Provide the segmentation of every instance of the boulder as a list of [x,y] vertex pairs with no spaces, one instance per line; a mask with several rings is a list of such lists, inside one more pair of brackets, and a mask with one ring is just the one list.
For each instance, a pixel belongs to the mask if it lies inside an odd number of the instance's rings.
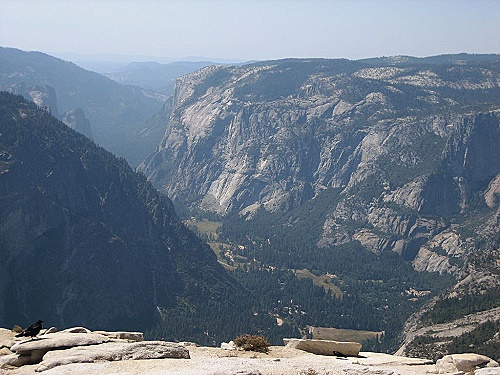
[[43,360],[35,371],[40,372],[59,366],[74,363],[92,363],[98,361],[142,360],[145,359],[162,359],[167,358],[190,359],[189,351],[182,345],[175,343],[160,341],[128,342],[109,342],[101,344],[88,346],[82,346],[61,350],[51,351],[44,355]]
[[221,344],[221,349],[226,350],[236,350],[237,348],[235,344],[234,345],[234,341],[230,341],[229,343],[223,342]]
[[304,339],[293,339],[283,339],[286,347],[298,349],[308,352],[321,355],[330,355],[357,356],[361,348],[361,344],[354,342],[342,342],[330,340]]
[[499,367],[499,364],[497,362],[486,356],[473,353],[463,353],[461,354],[455,354],[447,355],[440,359],[436,361],[436,366],[438,373],[443,374],[454,374],[467,373],[474,370],[478,367]]
[[103,335],[92,333],[74,333],[60,332],[58,333],[54,333],[41,336],[38,338],[17,343],[11,347],[11,351],[21,355],[35,351],[42,351],[49,352],[47,351],[77,346],[94,345],[110,341],[111,339]]
[[76,333],[60,332],[39,336],[38,338],[26,340],[13,344],[9,349],[16,354],[2,356],[0,360],[0,365],[6,365],[18,367],[27,365],[40,363],[44,355],[49,351],[78,346],[94,345],[110,341],[111,339],[102,335],[90,333]]

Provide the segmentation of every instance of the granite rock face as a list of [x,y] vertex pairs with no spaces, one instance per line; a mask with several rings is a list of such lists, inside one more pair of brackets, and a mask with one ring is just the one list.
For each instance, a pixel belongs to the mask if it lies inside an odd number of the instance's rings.
[[331,356],[335,355],[348,356],[358,356],[361,349],[361,344],[354,342],[342,342],[330,340],[302,339],[283,339],[286,347],[298,349],[315,354],[322,355],[327,355]]
[[61,121],[71,128],[86,136],[91,139],[93,138],[92,133],[90,122],[86,117],[82,108],[75,108],[64,113],[61,117]]
[[497,155],[500,144],[500,112],[495,98],[500,88],[500,70],[488,62],[477,64],[450,60],[431,66],[409,60],[405,63],[378,60],[371,65],[367,62],[340,60],[312,60],[299,59],[264,62],[236,67],[208,67],[178,79],[165,135],[156,152],[149,156],[140,168],[156,186],[168,194],[178,205],[225,214],[236,212],[249,218],[261,208],[271,212],[287,212],[327,191],[338,190],[340,194],[337,203],[326,217],[318,244],[322,246],[334,246],[356,241],[373,252],[395,251],[408,260],[415,260],[416,269],[448,273],[458,272],[452,258],[467,250],[462,238],[451,251],[440,251],[438,234],[448,229],[447,218],[466,212],[481,194],[492,211],[498,207],[497,190],[500,161]]

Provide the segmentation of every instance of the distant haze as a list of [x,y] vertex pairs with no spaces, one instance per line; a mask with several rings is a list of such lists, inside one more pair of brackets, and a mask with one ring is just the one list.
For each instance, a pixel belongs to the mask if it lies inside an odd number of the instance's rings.
[[61,56],[73,53],[84,55],[97,55],[95,59],[112,60],[119,56],[127,56],[127,60],[177,60],[196,55],[200,59],[225,60],[259,60],[292,57],[359,58],[398,55],[425,56],[460,52],[477,53],[500,53],[500,1],[490,0],[380,0],[348,0],[342,1],[308,0],[106,0],[0,0],[0,45],[27,50],[35,50]]

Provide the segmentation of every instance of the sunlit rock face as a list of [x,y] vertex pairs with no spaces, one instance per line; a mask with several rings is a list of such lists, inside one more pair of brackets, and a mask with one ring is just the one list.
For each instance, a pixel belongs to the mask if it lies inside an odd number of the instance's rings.
[[497,98],[500,94],[500,71],[495,63],[474,61],[462,56],[459,63],[452,59],[430,64],[415,59],[354,61],[342,60],[280,60],[235,67],[209,67],[178,79],[171,113],[163,141],[140,167],[154,184],[169,195],[177,205],[225,214],[235,212],[250,217],[261,208],[271,212],[288,212],[329,189],[340,189],[340,197],[323,224],[323,233],[317,242],[322,246],[334,246],[355,240],[374,253],[392,249],[411,261],[421,252],[415,265],[418,269],[451,272],[457,268],[449,265],[444,254],[424,254],[433,247],[419,248],[449,226],[445,219],[465,212],[477,201],[478,193],[490,208],[496,208],[500,159],[497,154],[500,143],[500,115]]
[[162,143],[141,167],[148,177],[178,203],[224,214],[232,211],[251,212],[261,207],[269,211],[289,210],[312,198],[324,188],[343,188],[347,195],[373,180],[385,189],[369,194],[422,213],[448,214],[458,212],[469,203],[471,190],[484,189],[498,170],[500,162],[493,160],[498,134],[498,113],[464,110],[464,106],[491,101],[490,97],[483,98],[485,90],[498,91],[498,71],[454,64],[430,66],[415,64],[396,66],[376,66],[345,60],[282,60],[236,67],[209,67],[183,77],[177,82],[172,111]]

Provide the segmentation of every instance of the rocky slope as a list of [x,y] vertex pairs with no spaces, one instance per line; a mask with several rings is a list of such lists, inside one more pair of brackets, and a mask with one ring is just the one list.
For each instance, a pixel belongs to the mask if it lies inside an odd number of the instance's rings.
[[0,91],[0,256],[3,260],[0,265],[0,322],[6,325],[23,325],[40,318],[51,324],[62,326],[74,325],[79,322],[93,328],[107,329],[148,329],[161,320],[161,313],[178,306],[180,302],[194,310],[199,309],[207,316],[228,300],[222,296],[229,294],[241,299],[239,288],[217,263],[212,251],[183,226],[177,217],[169,199],[159,194],[143,176],[134,172],[123,159],[119,159],[57,120],[48,113],[16,96]]
[[159,140],[140,133],[146,120],[153,116],[162,106],[165,97],[151,94],[138,87],[124,86],[96,73],[85,70],[72,63],[38,52],[27,52],[11,48],[0,48],[0,89],[21,95],[37,104],[50,107],[52,113],[59,119],[67,112],[80,108],[89,120],[94,140],[108,150],[127,159],[133,166],[138,165],[155,147]]
[[[458,283],[448,296],[479,295],[500,285],[498,250],[500,243],[498,185],[500,174],[500,58],[496,55],[457,55],[420,59],[405,57],[359,61],[311,59],[269,61],[237,67],[208,67],[178,80],[165,136],[158,148],[140,167],[153,183],[168,194],[177,205],[224,215],[237,213],[249,220],[260,212],[285,213],[277,225],[291,235],[308,227],[308,234],[319,232],[313,240],[319,248],[339,248],[356,242],[374,253],[396,252],[417,270],[453,275]],[[322,212],[321,221],[312,223],[295,213],[306,201],[310,212]]]

